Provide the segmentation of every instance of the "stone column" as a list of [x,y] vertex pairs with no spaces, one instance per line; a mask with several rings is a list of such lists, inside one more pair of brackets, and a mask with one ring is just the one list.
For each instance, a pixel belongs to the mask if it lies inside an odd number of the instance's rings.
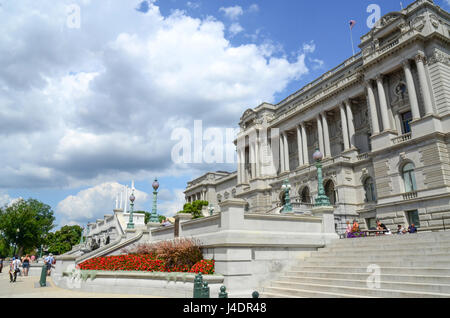
[[284,150],[284,140],[283,133],[281,133],[280,136],[280,169],[280,173],[282,173],[285,171],[285,167]]
[[309,157],[307,143],[307,136],[305,127],[305,123],[303,123],[301,124],[302,140],[304,163],[305,165],[309,165]]
[[419,76],[419,80],[422,91],[422,95],[424,99],[425,115],[429,115],[434,113],[432,103],[431,96],[425,69],[424,65],[425,57],[424,55],[420,54],[419,53],[416,57],[416,63],[418,71]]
[[389,115],[388,113],[386,96],[385,94],[383,82],[383,77],[381,74],[376,77],[378,91],[380,106],[380,110],[382,119],[383,127],[383,131],[389,130],[391,128],[390,125]]
[[255,150],[255,168],[256,178],[259,178],[260,176],[261,163],[260,156],[260,149],[259,140],[258,131],[256,131]]
[[368,104],[371,117],[372,126],[373,134],[378,134],[380,131],[377,112],[375,96],[373,90],[372,85],[370,81],[365,82],[368,96]]
[[405,74],[407,85],[408,92],[413,120],[421,119],[420,118],[420,114],[417,96],[413,78],[409,62],[408,60],[403,62],[403,66]]
[[353,114],[351,109],[351,105],[350,100],[346,100],[345,103],[346,107],[346,111],[348,122],[349,142],[351,148],[355,147],[355,132]]
[[324,143],[325,157],[331,157],[331,151],[329,135],[328,122],[327,124],[326,112],[324,112],[321,114],[322,118],[323,130],[324,139]]
[[237,178],[237,183],[239,186],[242,182],[242,179],[241,174],[242,176],[241,159],[241,150],[239,149],[237,149],[237,158],[238,162],[237,167],[238,167]]
[[284,144],[284,148],[285,166],[285,171],[290,171],[289,160],[289,150],[288,141],[287,132],[284,132],[283,134]]
[[348,127],[347,123],[346,112],[343,104],[341,104],[340,107],[340,114],[341,118],[342,130],[344,145],[344,151],[349,150],[350,148],[349,144],[348,131]]
[[297,141],[298,149],[299,163],[299,167],[301,167],[304,165],[303,154],[303,147],[301,131],[301,127],[299,126],[297,126]]
[[255,146],[254,142],[250,141],[250,159],[251,175],[251,179],[254,179],[256,175],[255,162]]
[[318,115],[316,119],[317,123],[318,136],[319,144],[319,149],[322,154],[324,153],[323,135],[322,124],[320,117],[320,115]]

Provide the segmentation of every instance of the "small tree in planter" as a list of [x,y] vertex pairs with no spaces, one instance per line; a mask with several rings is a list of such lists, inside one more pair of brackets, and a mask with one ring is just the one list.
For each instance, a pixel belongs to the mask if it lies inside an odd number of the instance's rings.
[[202,211],[202,207],[210,205],[208,201],[207,201],[198,200],[191,203],[187,203],[183,206],[183,210],[178,212],[178,213],[182,213],[191,214],[194,220],[195,219],[203,217]]

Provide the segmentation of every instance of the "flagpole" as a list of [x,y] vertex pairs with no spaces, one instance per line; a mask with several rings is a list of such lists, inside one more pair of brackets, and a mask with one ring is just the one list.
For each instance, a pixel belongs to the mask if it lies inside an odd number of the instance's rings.
[[356,55],[355,54],[354,45],[352,33],[352,28],[350,25],[350,34],[351,38],[352,50],[353,54],[352,56]]

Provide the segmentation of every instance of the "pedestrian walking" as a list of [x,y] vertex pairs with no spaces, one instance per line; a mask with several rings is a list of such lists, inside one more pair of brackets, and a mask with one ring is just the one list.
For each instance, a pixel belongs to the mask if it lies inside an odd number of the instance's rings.
[[16,256],[14,256],[12,261],[10,264],[10,272],[9,270],[10,278],[10,282],[16,282],[17,274],[19,271],[20,273],[20,267],[21,263],[19,258]]

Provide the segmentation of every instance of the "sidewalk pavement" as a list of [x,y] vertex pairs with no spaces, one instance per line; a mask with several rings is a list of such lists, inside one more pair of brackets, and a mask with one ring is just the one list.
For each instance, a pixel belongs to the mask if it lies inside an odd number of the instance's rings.
[[157,296],[141,295],[116,294],[83,292],[59,288],[52,281],[51,277],[47,277],[47,287],[38,287],[40,277],[32,276],[25,277],[23,276],[18,276],[15,283],[10,283],[8,271],[3,270],[0,274],[0,298],[162,298]]

